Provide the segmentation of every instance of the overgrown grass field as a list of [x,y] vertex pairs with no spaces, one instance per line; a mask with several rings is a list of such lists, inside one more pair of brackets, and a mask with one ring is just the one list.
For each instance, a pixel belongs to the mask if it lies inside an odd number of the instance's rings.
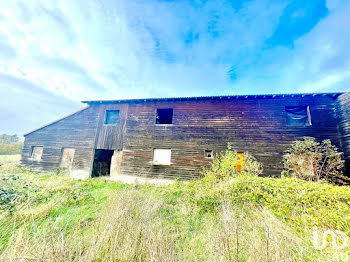
[[[340,187],[320,182],[309,182],[292,178],[265,178],[253,176],[244,176],[213,182],[203,180],[187,182],[178,182],[165,186],[143,185],[128,185],[99,178],[84,180],[73,180],[63,174],[39,174],[28,170],[13,163],[5,163],[0,166],[0,261],[347,261],[348,246],[340,251],[333,247],[329,236],[327,248],[318,251],[312,243],[313,227],[318,226],[318,245],[321,245],[322,233],[325,229],[340,230],[350,235],[350,191],[348,187]],[[337,246],[342,245],[342,240],[338,237]]]
[[17,155],[0,155],[0,164],[8,163],[19,164],[20,158],[21,157],[18,153]]

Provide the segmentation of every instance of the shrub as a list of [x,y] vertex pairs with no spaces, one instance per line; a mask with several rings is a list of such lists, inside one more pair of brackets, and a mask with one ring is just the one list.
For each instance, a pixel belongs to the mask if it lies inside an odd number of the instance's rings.
[[22,149],[23,145],[23,142],[15,142],[11,143],[0,143],[0,155],[8,155],[21,154]]
[[263,169],[262,164],[257,161],[250,153],[246,152],[244,153],[243,160],[238,156],[237,151],[233,150],[231,144],[229,143],[227,148],[225,152],[222,152],[215,155],[212,164],[207,168],[202,171],[202,175],[207,178],[211,178],[215,180],[222,180],[243,175],[254,175],[256,176],[262,174]]
[[349,182],[348,178],[342,175],[342,169],[344,165],[344,161],[342,159],[342,153],[338,151],[337,147],[331,144],[329,139],[324,140],[320,143],[316,141],[314,137],[304,137],[303,140],[295,141],[287,151],[283,158],[283,163],[284,169],[282,173],[283,176],[294,177],[310,181],[317,181],[321,179],[324,179],[330,182],[335,183],[345,184]]

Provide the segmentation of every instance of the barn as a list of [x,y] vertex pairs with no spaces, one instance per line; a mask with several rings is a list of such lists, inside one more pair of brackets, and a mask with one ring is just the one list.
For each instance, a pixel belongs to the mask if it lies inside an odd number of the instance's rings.
[[163,181],[175,178],[185,180],[198,178],[200,169],[211,162],[214,154],[225,150],[229,141],[233,148],[243,156],[248,151],[264,164],[264,176],[279,176],[282,169],[282,155],[292,142],[305,136],[311,136],[319,139],[329,139],[342,151],[347,162],[347,174],[349,174],[350,146],[350,93],[316,93],[310,94],[251,95],[136,99],[117,100],[83,101],[87,106],[78,111],[25,134],[25,140],[21,163],[37,171],[49,172],[66,167],[70,172],[71,177],[83,179],[100,176],[108,176],[112,179],[130,181],[138,179]]

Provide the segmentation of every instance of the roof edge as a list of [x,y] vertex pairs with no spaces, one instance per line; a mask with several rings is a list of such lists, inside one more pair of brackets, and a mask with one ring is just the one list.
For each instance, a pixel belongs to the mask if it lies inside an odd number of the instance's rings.
[[26,133],[22,135],[25,136],[26,136],[37,131],[42,129],[46,127],[54,124],[69,117],[74,115],[87,109],[88,107],[89,109],[89,105],[79,110],[67,115],[60,118],[56,120],[42,126]]
[[80,102],[89,104],[112,103],[119,103],[138,102],[142,102],[163,101],[167,101],[196,100],[200,100],[223,99],[230,99],[249,98],[253,97],[256,98],[277,97],[296,96],[329,96],[336,97],[347,92],[331,92],[329,93],[305,93],[283,94],[263,94],[241,95],[233,95],[211,96],[188,97],[180,97],[158,98],[140,98],[130,99],[108,100],[87,100]]

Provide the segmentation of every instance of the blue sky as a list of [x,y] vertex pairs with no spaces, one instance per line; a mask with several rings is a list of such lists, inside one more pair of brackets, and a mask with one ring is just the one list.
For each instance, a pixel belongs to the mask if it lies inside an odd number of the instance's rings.
[[284,0],[214,1],[109,0],[69,1],[62,0],[22,1],[0,1],[0,95],[2,99],[0,105],[0,133],[23,133],[78,109],[82,107],[81,100],[185,96],[204,96],[211,95],[350,91],[350,1],[339,0],[319,1]]

